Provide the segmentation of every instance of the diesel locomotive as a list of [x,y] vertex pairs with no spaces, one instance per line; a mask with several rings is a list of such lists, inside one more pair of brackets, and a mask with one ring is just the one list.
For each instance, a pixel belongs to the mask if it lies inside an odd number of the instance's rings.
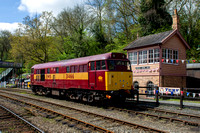
[[90,102],[109,99],[112,100],[120,100],[124,101],[127,98],[133,98],[132,89],[133,89],[132,84],[132,74],[130,62],[126,57],[126,55],[121,53],[107,53],[103,54],[85,57],[73,59],[65,60],[34,65],[31,69],[31,87],[33,92],[37,94],[50,95],[55,94],[65,98],[74,99]]

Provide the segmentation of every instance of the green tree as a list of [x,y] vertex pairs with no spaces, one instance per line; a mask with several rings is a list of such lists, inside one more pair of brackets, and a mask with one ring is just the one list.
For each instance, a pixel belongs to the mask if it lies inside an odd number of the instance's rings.
[[[57,47],[59,50],[62,56],[64,56],[67,58],[76,57],[80,57],[88,55],[88,51],[89,47],[90,47],[88,42],[89,40],[88,35],[88,31],[89,27],[93,22],[93,18],[87,11],[83,6],[76,6],[72,9],[66,9],[61,12],[58,16],[58,17],[54,19],[54,24],[53,22],[52,26],[57,36],[57,40],[62,43],[57,43]],[[73,53],[74,56],[69,56]]]
[[200,47],[200,13],[199,15],[200,9],[200,1],[198,0],[168,0],[167,3],[167,8],[170,10],[177,9],[180,21],[180,30],[181,34],[189,45],[190,45],[191,49],[187,51],[187,58],[193,60],[197,59],[199,63],[200,61],[200,51],[199,53]]
[[141,3],[140,8],[141,14],[139,18],[139,22],[142,28],[143,34],[143,35],[147,35],[155,33],[158,31],[165,31],[171,29],[172,22],[172,18],[170,14],[167,11],[165,5],[165,1],[163,0],[141,0]]
[[11,34],[9,31],[3,30],[4,31],[0,31],[0,60],[2,60],[2,61],[7,59],[9,51],[11,48],[10,40]]
[[105,19],[106,13],[105,8],[106,4],[106,0],[88,0],[87,4],[90,8],[90,12],[95,16],[95,21],[92,27],[91,26],[91,31],[96,42],[96,44],[100,50],[104,51],[107,44],[108,44],[108,40],[105,28],[106,28],[105,23]]
[[23,24],[20,25],[20,30],[19,28],[15,35],[16,36],[13,36],[11,44],[12,44],[13,50],[12,48],[13,57],[16,59],[18,59],[22,57],[27,61],[34,61],[38,63],[47,62],[49,61],[49,56],[52,51],[53,49],[54,51],[52,44],[51,29],[50,25],[52,17],[52,14],[48,12],[44,12],[40,15],[36,15],[36,16],[32,18],[29,16],[28,16],[25,18],[24,19]]
[[138,25],[138,21],[137,19],[138,15],[137,14],[139,13],[139,9],[138,4],[139,6],[139,1],[135,0],[114,0],[114,3],[113,3],[116,10],[115,23],[116,21],[117,32],[119,33],[118,36],[119,37],[123,40],[127,40],[127,41],[131,40],[131,41],[137,36],[134,36],[133,32],[132,32],[135,27],[135,25]]

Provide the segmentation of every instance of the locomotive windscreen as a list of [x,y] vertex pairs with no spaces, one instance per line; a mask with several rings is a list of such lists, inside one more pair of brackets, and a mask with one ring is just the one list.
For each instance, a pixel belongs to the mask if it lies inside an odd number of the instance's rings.
[[115,60],[109,60],[107,61],[108,67],[108,69],[112,71],[131,71],[131,66],[129,61]]

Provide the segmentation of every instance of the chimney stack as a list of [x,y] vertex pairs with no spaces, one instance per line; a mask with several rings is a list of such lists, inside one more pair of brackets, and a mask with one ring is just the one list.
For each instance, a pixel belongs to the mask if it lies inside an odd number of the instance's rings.
[[180,29],[179,18],[178,14],[177,13],[177,9],[174,10],[173,21],[172,27],[175,31],[176,29],[179,30]]

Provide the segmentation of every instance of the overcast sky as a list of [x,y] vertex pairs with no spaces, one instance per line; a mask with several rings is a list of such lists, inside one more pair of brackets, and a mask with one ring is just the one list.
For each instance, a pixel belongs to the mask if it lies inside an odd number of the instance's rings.
[[56,15],[65,8],[70,7],[72,8],[73,7],[78,4],[83,4],[85,0],[0,0],[1,1],[0,8],[0,30],[8,30],[12,32],[18,27],[18,23],[21,23],[26,16],[30,15],[30,16],[36,13],[40,13],[43,11],[52,11],[54,15]]

